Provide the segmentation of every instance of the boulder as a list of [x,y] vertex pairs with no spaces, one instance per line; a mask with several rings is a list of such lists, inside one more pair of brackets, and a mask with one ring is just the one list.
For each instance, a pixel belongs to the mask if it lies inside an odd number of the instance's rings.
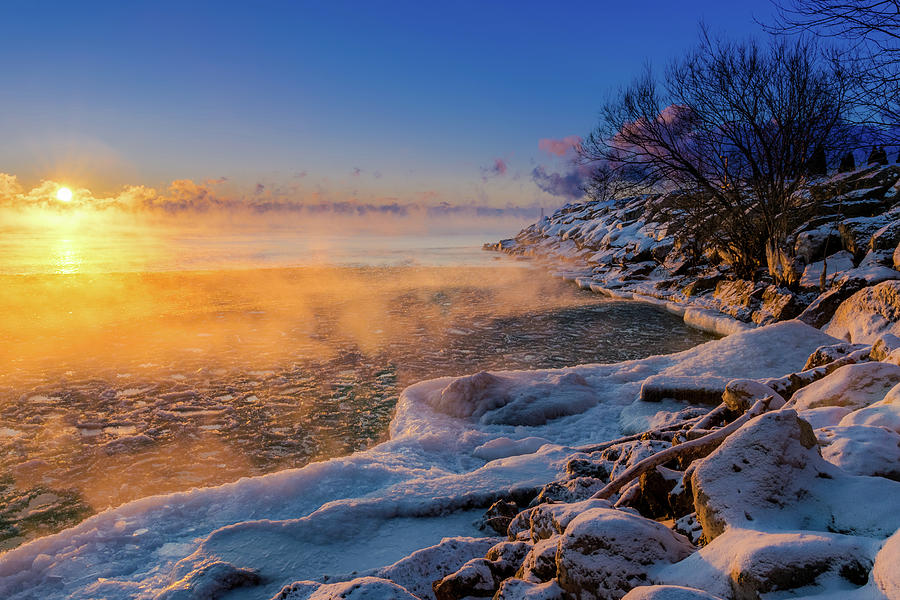
[[696,553],[680,563],[663,569],[658,577],[665,582],[696,587],[735,600],[759,600],[765,594],[798,592],[789,595],[811,596],[818,592],[827,591],[837,585],[842,589],[865,584],[872,565],[870,540],[828,532],[763,532],[736,528],[729,530]]
[[556,559],[558,583],[569,595],[585,600],[600,599],[607,600],[618,599],[634,587],[653,582],[650,578],[650,572],[655,565],[680,561],[692,553],[694,548],[687,539],[657,522],[620,510],[608,508],[595,508],[581,513],[569,523],[560,539]]
[[826,272],[826,286],[832,283],[838,275],[842,274],[854,268],[854,261],[853,256],[849,251],[842,250],[829,256],[824,260],[813,262],[805,266],[804,271],[800,279],[800,287],[807,288],[819,289],[821,285],[821,276],[824,269]]
[[801,313],[797,319],[813,327],[822,328],[830,321],[841,304],[865,286],[864,282],[853,280],[849,280],[844,283],[822,293],[808,306]]
[[796,392],[791,399],[790,404],[792,408],[803,410],[825,406],[841,406],[856,410],[882,400],[889,391],[900,382],[900,366],[882,362],[868,362],[842,366],[823,378],[810,384]]
[[876,556],[872,573],[873,579],[876,587],[887,599],[900,598],[900,570],[898,566],[900,562],[900,530],[887,540]]
[[824,330],[827,334],[856,343],[874,343],[878,338],[886,333],[900,334],[900,281],[893,280],[880,283],[874,286],[861,289],[841,304]]
[[458,600],[469,597],[484,598],[491,598],[499,587],[501,582],[515,573],[517,566],[501,561],[494,561],[484,558],[476,558],[467,562],[455,572],[438,580],[433,583],[433,592],[436,600]]
[[757,324],[764,325],[769,323],[791,319],[799,315],[807,305],[797,294],[774,285],[769,285],[763,292],[760,308],[751,315],[751,320]]
[[701,590],[679,586],[667,585],[654,585],[634,588],[623,597],[622,600],[723,600],[717,596],[714,596]]
[[877,537],[886,537],[900,527],[900,515],[886,499],[900,493],[900,484],[887,479],[849,475],[821,458],[813,429],[792,410],[785,409],[757,416],[726,439],[722,445],[697,465],[691,477],[695,508],[706,539],[713,540],[730,528],[769,530],[793,530],[800,529]]
[[874,234],[890,223],[889,219],[880,215],[871,217],[863,216],[846,219],[839,224],[838,228],[844,249],[851,253],[857,260],[861,260],[870,248],[870,243]]
[[802,370],[806,370],[826,365],[867,346],[860,344],[851,344],[847,342],[818,347],[808,358]]
[[748,409],[757,401],[769,397],[773,397],[769,405],[770,409],[778,409],[785,405],[784,398],[768,386],[755,380],[745,379],[735,379],[728,382],[722,395],[722,400],[731,410],[742,413]]
[[522,561],[521,568],[517,573],[517,577],[533,581],[547,582],[556,577],[556,558],[559,538],[556,535],[540,541],[535,544]]
[[839,425],[826,427],[816,430],[817,438],[821,447],[823,458],[829,462],[852,474],[858,475],[877,476],[900,481],[900,434],[888,428],[862,425]]
[[[409,591],[394,582],[374,577],[361,577],[349,581],[329,584],[319,584],[307,581],[296,582],[284,588],[271,600],[420,600],[417,596],[412,595]],[[219,596],[195,596],[194,598],[219,598]]]
[[845,414],[837,424],[842,426],[859,425],[864,425],[872,427],[884,427],[900,434],[900,403],[895,400],[896,396],[894,392],[895,388],[881,401],[864,408]]
[[870,359],[877,361],[882,361],[888,358],[895,350],[900,349],[900,337],[889,333],[882,336],[872,345],[872,349],[870,353]]

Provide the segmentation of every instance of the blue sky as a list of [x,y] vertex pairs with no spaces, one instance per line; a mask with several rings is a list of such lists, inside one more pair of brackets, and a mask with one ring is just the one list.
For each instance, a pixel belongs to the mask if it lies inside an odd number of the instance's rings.
[[[764,19],[773,12],[769,1],[589,2],[432,3],[424,2],[109,2],[15,1],[4,3],[0,63],[5,83],[0,88],[0,170],[31,184],[51,178],[110,193],[124,184],[164,185],[179,178],[202,182],[226,177],[232,190],[275,189],[320,200],[403,201],[533,205],[565,201],[540,190],[530,175],[538,164],[553,172],[566,166],[537,147],[540,139],[587,134],[606,94],[635,75],[646,61],[661,66],[695,41],[701,19],[715,32],[737,37],[759,33],[753,17]],[[491,169],[499,158],[507,169]]]

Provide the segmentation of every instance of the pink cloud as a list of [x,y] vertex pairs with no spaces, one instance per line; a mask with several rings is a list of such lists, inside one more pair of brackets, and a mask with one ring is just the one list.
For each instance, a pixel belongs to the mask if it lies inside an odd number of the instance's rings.
[[539,149],[551,155],[562,157],[574,152],[575,148],[580,145],[582,141],[581,137],[575,135],[571,135],[561,139],[553,139],[545,138],[538,141]]

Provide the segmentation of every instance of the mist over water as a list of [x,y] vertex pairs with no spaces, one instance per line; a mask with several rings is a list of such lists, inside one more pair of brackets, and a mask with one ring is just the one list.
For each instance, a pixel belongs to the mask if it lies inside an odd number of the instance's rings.
[[245,235],[168,238],[169,246],[153,242],[161,254],[148,254],[140,243],[122,245],[122,240],[70,237],[71,252],[45,253],[52,236],[36,237],[0,270],[0,356],[5,366],[0,377],[0,550],[70,525],[99,510],[148,495],[222,483],[350,453],[385,439],[394,405],[402,388],[421,379],[498,369],[527,369],[624,360],[684,349],[709,339],[673,316],[645,304],[609,301],[548,276],[540,267],[479,250],[485,234],[293,237],[279,234],[257,239]]

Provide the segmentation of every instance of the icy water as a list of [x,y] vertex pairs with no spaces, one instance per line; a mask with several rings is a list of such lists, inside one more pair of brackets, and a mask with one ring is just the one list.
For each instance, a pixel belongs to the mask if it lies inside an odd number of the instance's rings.
[[419,380],[491,369],[528,369],[625,360],[686,349],[710,338],[673,316],[649,305],[607,300],[550,277],[542,269],[502,260],[491,266],[347,266],[190,272],[0,276],[0,358],[5,366],[0,376],[0,550],[68,526],[101,509],[148,495],[218,484],[350,453],[385,439],[394,405],[402,388]]

